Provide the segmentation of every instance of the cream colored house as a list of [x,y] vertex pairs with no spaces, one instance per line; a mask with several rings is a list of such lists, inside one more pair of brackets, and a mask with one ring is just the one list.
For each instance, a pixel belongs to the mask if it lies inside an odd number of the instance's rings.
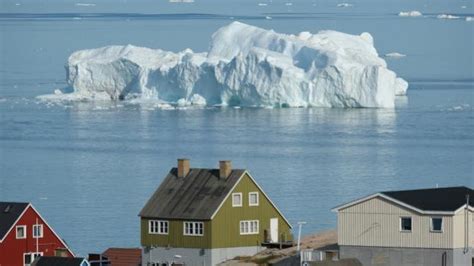
[[358,258],[365,266],[378,265],[385,265],[396,266],[400,265],[447,266],[473,266],[474,246],[474,210],[473,205],[469,203],[469,199],[474,200],[474,193],[471,188],[463,187],[449,187],[443,188],[381,192],[344,204],[335,208],[338,216],[338,242],[340,250],[340,258]]

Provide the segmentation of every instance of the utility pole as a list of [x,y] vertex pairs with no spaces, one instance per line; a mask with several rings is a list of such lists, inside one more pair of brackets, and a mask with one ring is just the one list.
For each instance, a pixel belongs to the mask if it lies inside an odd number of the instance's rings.
[[297,249],[298,253],[300,251],[301,235],[301,230],[303,225],[307,223],[305,221],[301,221],[297,223],[299,227],[298,232],[298,238]]

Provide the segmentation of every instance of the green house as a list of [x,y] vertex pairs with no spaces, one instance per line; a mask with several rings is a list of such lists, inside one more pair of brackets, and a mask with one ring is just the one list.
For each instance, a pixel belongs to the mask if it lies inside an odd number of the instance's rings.
[[215,265],[223,261],[239,256],[252,255],[264,249],[263,243],[274,243],[292,240],[291,225],[249,173],[242,169],[232,169],[230,161],[220,161],[218,169],[212,169],[190,168],[189,159],[178,159],[178,168],[172,168],[167,176],[145,205],[139,215],[141,219],[141,244],[143,248],[143,265],[170,265],[174,263],[189,265]]

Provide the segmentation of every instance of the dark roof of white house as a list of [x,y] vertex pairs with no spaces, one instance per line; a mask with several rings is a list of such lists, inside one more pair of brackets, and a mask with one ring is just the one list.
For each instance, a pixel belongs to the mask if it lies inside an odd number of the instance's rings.
[[246,171],[242,169],[233,169],[227,178],[219,178],[219,169],[211,169],[191,168],[186,177],[177,177],[177,168],[172,168],[169,173],[141,211],[139,216],[149,218],[176,219],[209,220],[241,177]]
[[[433,188],[409,190],[390,191],[380,192],[349,202],[333,208],[334,211],[339,211],[373,198],[378,197],[384,198],[384,199],[421,213],[432,213],[452,215],[461,208],[468,205],[469,208],[472,208],[474,200],[474,192],[471,188],[463,186],[451,187]],[[469,203],[467,202],[467,198],[469,198]]]
[[18,202],[0,202],[0,242],[11,228],[29,204],[30,203]]
[[470,195],[470,205],[471,207],[474,200],[474,190],[467,187],[446,187],[442,188],[419,189],[413,190],[388,191],[380,193],[389,197],[424,211],[455,211],[457,210],[466,204],[466,195]]

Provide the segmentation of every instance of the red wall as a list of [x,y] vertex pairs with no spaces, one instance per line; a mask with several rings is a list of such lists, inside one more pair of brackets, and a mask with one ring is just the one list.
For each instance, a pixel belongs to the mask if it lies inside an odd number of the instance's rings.
[[[38,248],[39,252],[43,252],[43,256],[55,256],[55,248],[66,248],[46,224],[29,205],[27,210],[6,237],[2,243],[0,243],[0,266],[23,266],[23,259],[24,253],[32,252],[36,252],[36,238],[33,238],[33,227],[38,217],[38,224],[43,224],[43,237],[38,239]],[[16,231],[15,227],[19,225],[26,225],[26,239],[16,239]],[[68,251],[68,256],[72,257],[74,255]]]

